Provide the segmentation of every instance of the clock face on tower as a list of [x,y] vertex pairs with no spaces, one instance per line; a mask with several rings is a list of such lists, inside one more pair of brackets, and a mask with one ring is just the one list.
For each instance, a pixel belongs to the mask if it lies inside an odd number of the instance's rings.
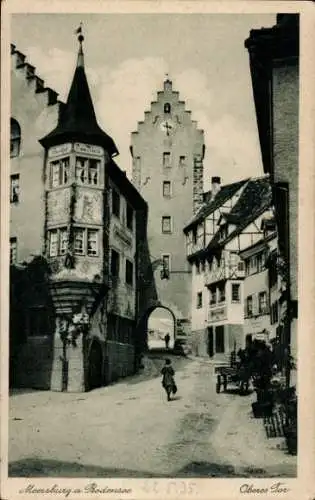
[[171,135],[169,134],[174,131],[175,125],[171,120],[165,120],[167,121],[163,121],[160,126],[161,130],[167,135]]

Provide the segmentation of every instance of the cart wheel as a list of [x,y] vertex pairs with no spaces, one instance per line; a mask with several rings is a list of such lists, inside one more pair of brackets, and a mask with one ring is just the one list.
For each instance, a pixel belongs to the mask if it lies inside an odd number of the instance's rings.
[[225,392],[227,388],[227,376],[224,376],[223,381],[223,388]]
[[216,393],[220,393],[221,383],[221,378],[218,374],[217,378],[216,389]]

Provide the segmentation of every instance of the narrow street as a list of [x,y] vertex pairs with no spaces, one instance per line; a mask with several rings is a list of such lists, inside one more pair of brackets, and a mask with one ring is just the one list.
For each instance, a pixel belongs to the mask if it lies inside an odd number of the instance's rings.
[[296,472],[296,459],[277,447],[279,440],[266,438],[262,421],[251,418],[251,395],[242,397],[234,393],[216,394],[213,367],[209,361],[176,359],[174,363],[179,391],[173,401],[167,403],[159,377],[147,379],[140,375],[88,393],[74,394],[43,392],[16,393],[10,397],[9,458],[9,475],[14,476],[97,477],[247,477],[273,477],[280,476],[293,477]]

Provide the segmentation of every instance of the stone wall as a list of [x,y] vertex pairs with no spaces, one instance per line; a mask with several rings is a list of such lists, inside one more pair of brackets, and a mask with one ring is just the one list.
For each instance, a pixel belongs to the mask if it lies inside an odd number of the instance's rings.
[[60,104],[57,100],[57,94],[50,89],[44,90],[44,82],[37,77],[34,68],[28,66],[24,55],[16,51],[12,45],[11,54],[11,117],[19,123],[21,130],[21,142],[19,155],[11,159],[11,174],[20,174],[20,194],[18,203],[11,203],[10,220],[10,237],[17,237],[17,256],[18,262],[28,260],[31,254],[39,254],[43,251],[44,239],[44,219],[45,215],[44,184],[44,151],[38,140],[55,127],[57,122]]
[[135,350],[133,345],[129,344],[125,344],[112,341],[107,341],[106,346],[106,358],[105,362],[106,378],[107,382],[110,383],[116,381],[118,378],[125,377],[134,373],[135,369],[135,364],[134,360],[135,356]]
[[207,357],[209,356],[208,351],[208,338],[207,329],[203,329],[197,330],[193,330],[191,333],[191,346],[192,354],[195,356]]
[[39,337],[31,338],[29,337],[26,343],[20,346],[18,358],[15,368],[14,379],[14,387],[23,388],[29,388],[46,390],[50,389],[53,357],[52,337]]
[[274,164],[274,182],[289,182],[289,208],[290,256],[291,280],[291,294],[293,300],[297,300],[298,296],[298,206],[299,180],[298,146],[299,120],[299,68],[296,60],[292,60],[291,63],[287,61],[281,64],[277,64],[273,69],[273,142]]
[[[297,59],[293,59],[290,61],[284,61],[276,65],[273,69],[273,142],[274,164],[274,183],[283,182],[288,183],[289,187],[289,219],[288,223],[289,237],[289,243],[291,299],[298,302],[298,214],[299,192],[299,113],[299,68]],[[297,322],[294,318],[291,324],[291,353],[295,358],[297,355]]]

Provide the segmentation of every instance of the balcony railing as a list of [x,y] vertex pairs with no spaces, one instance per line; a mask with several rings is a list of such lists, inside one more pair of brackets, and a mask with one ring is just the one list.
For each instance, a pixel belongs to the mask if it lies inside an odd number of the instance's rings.
[[205,273],[205,284],[206,286],[211,284],[222,280],[235,279],[241,279],[245,278],[245,268],[242,262],[237,264],[226,264],[222,266],[218,267],[214,269],[208,270]]

